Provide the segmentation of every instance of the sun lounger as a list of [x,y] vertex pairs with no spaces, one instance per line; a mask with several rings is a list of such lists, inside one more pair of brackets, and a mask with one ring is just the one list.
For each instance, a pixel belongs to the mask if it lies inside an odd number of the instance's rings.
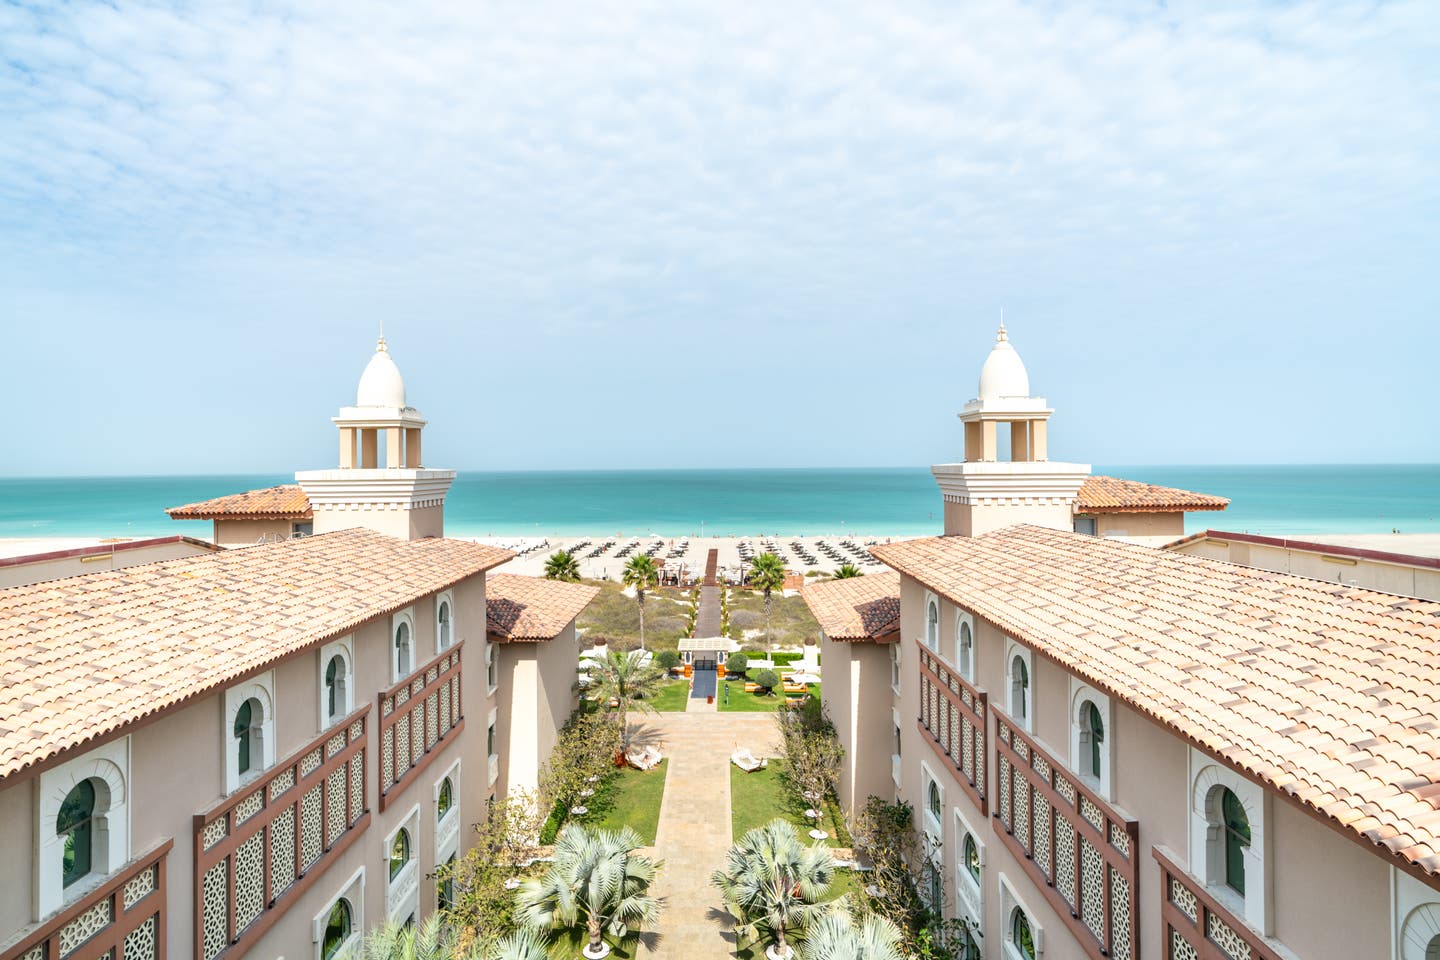
[[803,694],[808,692],[808,686],[804,684],[797,684],[787,683],[783,685],[783,692],[786,694]]
[[745,682],[745,693],[756,693],[761,689],[759,685],[753,682]]
[[626,761],[633,767],[642,771],[647,771],[657,766],[663,757],[659,750],[652,746],[648,746],[638,751],[632,749],[625,754]]
[[731,757],[731,762],[744,771],[750,773],[766,767],[768,761],[763,758],[757,758],[747,749],[736,750]]
[[785,704],[786,709],[799,709],[805,706],[810,700],[811,694],[807,693],[801,697],[787,697]]

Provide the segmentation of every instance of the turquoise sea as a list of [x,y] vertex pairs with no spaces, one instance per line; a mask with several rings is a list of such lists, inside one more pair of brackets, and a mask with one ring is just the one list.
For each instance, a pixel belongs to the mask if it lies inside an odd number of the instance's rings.
[[[939,532],[941,500],[928,468],[881,468],[495,472],[461,471],[447,500],[446,530],[456,536],[612,534],[633,535],[821,535],[847,533],[904,536]],[[1096,466],[1093,471],[1230,497],[1232,506],[1224,512],[1191,514],[1190,531],[1212,528],[1270,534],[1440,531],[1440,464],[1417,465],[1191,466]],[[66,478],[0,478],[0,537],[129,536],[183,533],[208,535],[210,523],[169,521],[165,507],[292,480],[286,475]]]

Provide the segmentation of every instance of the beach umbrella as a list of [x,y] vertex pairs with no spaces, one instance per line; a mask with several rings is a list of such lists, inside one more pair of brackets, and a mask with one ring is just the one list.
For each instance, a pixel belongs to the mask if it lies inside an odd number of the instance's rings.
[[821,676],[811,673],[801,672],[792,674],[789,678],[791,682],[809,684],[821,682]]

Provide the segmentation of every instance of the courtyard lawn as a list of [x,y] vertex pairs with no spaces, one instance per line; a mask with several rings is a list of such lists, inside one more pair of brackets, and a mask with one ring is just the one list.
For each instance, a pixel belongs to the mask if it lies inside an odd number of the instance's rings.
[[667,758],[652,770],[643,772],[629,767],[623,769],[607,782],[599,793],[587,802],[591,812],[582,819],[590,828],[617,830],[627,825],[635,829],[645,846],[654,845],[668,766]]
[[[805,807],[788,780],[786,761],[772,758],[766,767],[753,773],[746,773],[731,763],[732,839],[737,840],[746,832],[779,817],[791,822],[805,839],[815,824],[804,816]],[[831,799],[823,805],[820,826],[831,835],[824,843],[830,847],[841,846],[843,820],[838,807]]]
[[[727,679],[722,683],[717,707],[719,711],[738,712],[773,712],[784,707],[786,697],[778,692],[772,695],[745,692],[745,682],[743,678],[738,678],[732,681]],[[813,703],[819,702],[821,693],[821,684],[809,684],[808,688]]]
[[657,686],[655,695],[648,701],[655,710],[662,712],[686,712],[690,690],[688,680],[681,680],[663,682]]
[[[855,900],[862,901],[866,898],[863,892],[864,882],[861,875],[848,868],[836,869],[834,879],[822,902],[829,902],[847,894],[852,894]],[[736,960],[762,960],[765,948],[769,941],[763,937],[754,941],[747,941],[737,944]]]

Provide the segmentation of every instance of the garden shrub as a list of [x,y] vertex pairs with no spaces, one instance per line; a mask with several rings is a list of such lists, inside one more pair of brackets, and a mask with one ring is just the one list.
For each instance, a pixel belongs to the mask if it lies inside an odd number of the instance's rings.
[[768,690],[772,690],[780,684],[780,677],[774,670],[768,669],[761,669],[750,679],[763,689]]
[[669,650],[665,650],[655,654],[656,665],[661,669],[667,671],[679,665],[680,659],[678,652]]

